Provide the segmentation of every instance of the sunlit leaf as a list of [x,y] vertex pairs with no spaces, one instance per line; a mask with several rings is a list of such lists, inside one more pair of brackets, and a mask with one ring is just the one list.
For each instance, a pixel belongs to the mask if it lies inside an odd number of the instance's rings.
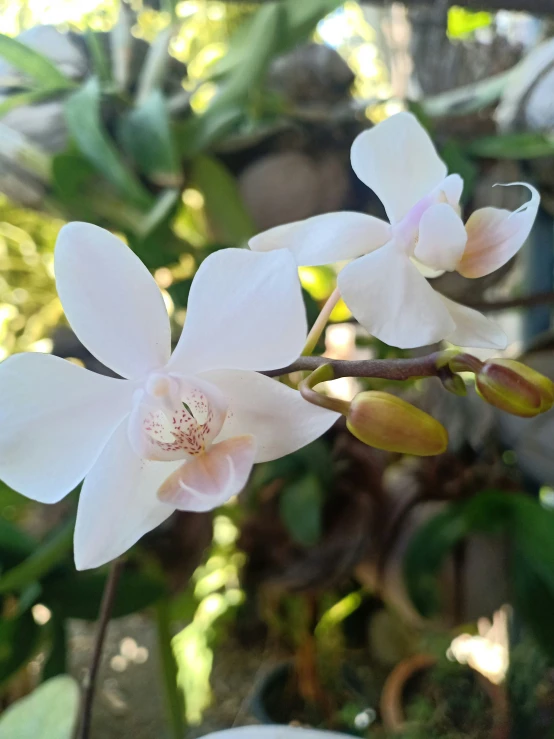
[[99,172],[133,203],[141,207],[148,207],[151,203],[151,198],[120,158],[118,151],[105,130],[101,118],[100,102],[101,98],[100,84],[96,78],[91,78],[80,90],[70,96],[65,103],[65,116],[69,131],[80,151],[93,166]]
[[14,38],[0,34],[0,57],[40,85],[51,90],[58,90],[69,89],[75,86],[73,82],[64,75],[48,58]]
[[229,132],[241,117],[248,99],[259,87],[264,78],[270,63],[282,44],[281,37],[285,27],[286,13],[282,3],[269,3],[258,10],[240,33],[241,39],[244,35],[237,61],[230,67],[222,78],[218,92],[205,113],[191,119],[181,128],[179,137],[181,150],[184,156],[192,156],[200,152]]
[[165,187],[179,186],[182,178],[170,127],[170,122],[166,100],[161,90],[155,89],[144,101],[123,118],[120,128],[120,138],[126,150],[131,156],[141,172],[156,184]]
[[238,189],[236,180],[226,167],[214,158],[206,156],[198,156],[193,163],[191,173],[192,182],[204,195],[205,209],[217,240],[232,245],[239,245],[245,243],[255,232],[255,228],[251,218],[246,210]]
[[71,739],[74,730],[78,712],[80,691],[77,682],[71,677],[64,675],[49,680],[34,690],[32,694],[20,700],[5,710],[0,719],[0,739]]

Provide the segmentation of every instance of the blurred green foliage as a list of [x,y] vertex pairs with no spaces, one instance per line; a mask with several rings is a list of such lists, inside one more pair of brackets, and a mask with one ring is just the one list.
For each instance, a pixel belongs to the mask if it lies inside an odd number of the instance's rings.
[[[183,323],[191,283],[198,266],[213,251],[230,246],[244,246],[256,229],[223,152],[230,141],[237,149],[261,140],[289,119],[297,125],[290,102],[265,87],[269,66],[278,55],[315,36],[318,22],[341,5],[340,0],[284,0],[255,4],[167,0],[157,9],[137,0],[127,5],[104,0],[85,13],[78,3],[61,3],[57,19],[48,3],[43,10],[23,0],[0,0],[0,15],[6,35],[0,35],[0,56],[21,74],[12,90],[0,103],[0,150],[0,168],[9,164],[28,205],[16,205],[0,194],[0,359],[16,351],[49,351],[53,329],[64,321],[53,276],[53,244],[65,220],[89,220],[119,233],[152,271],[164,293],[177,333]],[[41,679],[63,674],[66,668],[68,619],[96,619],[106,571],[75,572],[71,554],[74,496],[36,531],[37,507],[0,483],[0,690],[40,651],[46,656]],[[211,699],[210,680],[214,649],[244,598],[239,579],[245,556],[236,548],[242,513],[231,504],[215,514],[213,541],[187,588],[178,593],[148,551],[135,550],[121,579],[112,615],[118,617],[149,608],[156,616],[172,734],[181,738],[185,721],[198,724]],[[469,533],[508,533],[515,543],[511,565],[515,601],[551,662],[554,658],[550,615],[554,606],[554,515],[523,496],[488,491],[468,501],[449,505],[414,535],[407,554],[405,573],[412,601],[426,617],[439,608],[437,576],[446,557]],[[279,484],[278,513],[294,544],[305,551],[321,543],[324,533],[324,509],[338,473],[328,442],[321,440],[288,457],[257,467],[249,484],[244,510],[252,509],[268,485]],[[361,604],[360,594],[331,592],[319,602],[316,623],[303,596],[284,599],[283,612],[268,613],[269,627],[299,648],[307,634],[314,635],[324,681],[331,685],[341,667],[344,642],[341,625]],[[515,159],[549,156],[554,149],[549,135],[525,133],[445,141],[441,152],[450,169],[463,175],[468,199],[478,178],[480,158]],[[370,110],[375,121],[395,108],[381,62],[373,52],[377,36],[357,3],[347,2],[343,21],[357,39],[344,39],[345,56],[358,75],[353,90],[363,102],[379,92],[379,103]],[[62,71],[45,55],[11,38],[36,23],[51,23],[82,34],[87,72],[72,76]],[[47,681],[30,697],[0,718],[0,738],[27,739],[32,722],[23,720],[23,713],[41,718],[47,705],[64,712],[68,722],[74,714],[74,688],[65,677]],[[68,139],[56,148],[22,135],[10,143],[1,119],[9,112],[33,114],[32,102],[53,102]],[[335,285],[333,268],[301,268],[300,273],[310,324]],[[449,13],[449,32],[458,38],[490,23],[490,14],[457,10]],[[443,97],[413,108],[430,125],[453,101]],[[45,739],[67,739],[70,730],[58,725],[58,734],[40,724]],[[372,340],[375,357],[402,355]],[[488,105],[500,89],[495,82],[476,105]],[[347,320],[351,315],[341,300],[331,320]],[[352,720],[360,707],[357,702],[344,709]],[[47,608],[48,621],[36,617],[36,606]],[[183,628],[174,636],[175,622]]]

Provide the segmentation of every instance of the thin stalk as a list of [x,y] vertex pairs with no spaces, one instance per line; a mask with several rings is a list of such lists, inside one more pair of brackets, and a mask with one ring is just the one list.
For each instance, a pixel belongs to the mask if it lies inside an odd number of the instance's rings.
[[172,739],[182,739],[185,733],[186,725],[184,719],[185,708],[183,697],[177,683],[177,666],[171,645],[172,636],[171,632],[169,606],[167,600],[163,599],[157,605],[156,610],[159,656],[161,666],[167,712]]
[[113,562],[105,585],[100,608],[97,631],[88,675],[85,682],[82,699],[80,719],[76,733],[76,739],[89,739],[91,726],[92,710],[95,696],[97,679],[108,625],[110,620],[118,585],[123,566],[123,559],[118,559]]
[[308,335],[305,346],[301,356],[307,356],[311,355],[317,344],[327,324],[331,313],[337,304],[341,297],[340,290],[336,287],[326,302],[311,329]]

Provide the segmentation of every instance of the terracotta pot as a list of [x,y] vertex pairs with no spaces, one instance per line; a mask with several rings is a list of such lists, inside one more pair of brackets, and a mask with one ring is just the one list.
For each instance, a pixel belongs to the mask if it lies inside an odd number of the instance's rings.
[[[381,717],[385,728],[392,732],[397,732],[407,729],[407,724],[404,707],[404,691],[409,680],[418,673],[429,670],[436,665],[437,659],[431,655],[417,654],[402,661],[394,668],[387,678],[381,695],[380,706]],[[503,688],[492,683],[479,673],[475,671],[479,684],[491,700],[493,719],[493,729],[489,739],[509,739],[509,713],[506,695]],[[468,665],[467,669],[471,669]]]

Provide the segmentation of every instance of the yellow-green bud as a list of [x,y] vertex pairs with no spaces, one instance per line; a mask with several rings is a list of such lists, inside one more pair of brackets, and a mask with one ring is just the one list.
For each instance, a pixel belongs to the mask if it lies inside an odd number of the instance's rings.
[[446,429],[432,417],[402,399],[388,393],[377,391],[369,391],[358,394],[352,401],[347,417],[347,426],[351,433],[361,441],[371,446],[388,451],[421,456],[428,456],[440,454],[446,450],[448,441]]
[[493,359],[485,362],[475,377],[477,391],[488,403],[508,413],[522,417],[533,417],[550,409],[554,402],[554,385],[550,379],[521,363],[511,359]]

